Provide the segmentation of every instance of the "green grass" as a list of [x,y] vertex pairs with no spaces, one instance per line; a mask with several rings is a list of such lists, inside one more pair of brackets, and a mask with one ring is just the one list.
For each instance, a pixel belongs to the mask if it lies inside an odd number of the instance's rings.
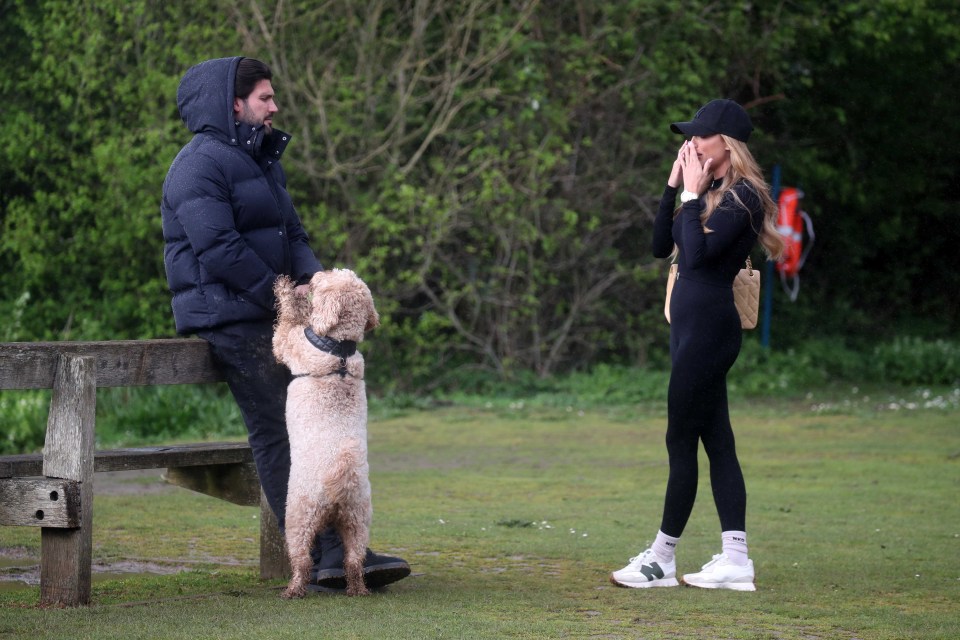
[[[95,503],[94,557],[96,561],[148,560],[191,568],[177,575],[139,575],[95,581],[91,607],[67,610],[37,608],[38,587],[0,590],[0,638],[577,638],[882,639],[960,637],[960,412],[950,390],[838,389],[787,399],[736,399],[733,418],[749,493],[748,531],[759,586],[756,593],[713,592],[687,588],[643,590],[615,589],[606,577],[649,543],[658,527],[667,468],[663,442],[665,419],[661,404],[603,406],[560,397],[466,403],[440,409],[396,408],[378,413],[369,426],[375,514],[372,547],[406,557],[415,571],[411,577],[368,599],[321,595],[290,603],[278,598],[281,582],[259,582],[256,567],[257,512],[180,490],[145,496],[101,496]],[[719,551],[719,531],[703,458],[700,496],[678,552],[678,571],[693,571]],[[36,555],[40,537],[36,529],[0,528],[0,548],[21,547]]]

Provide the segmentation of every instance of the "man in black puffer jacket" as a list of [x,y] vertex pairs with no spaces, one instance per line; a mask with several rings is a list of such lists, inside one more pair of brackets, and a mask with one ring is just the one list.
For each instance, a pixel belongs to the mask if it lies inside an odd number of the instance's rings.
[[[269,68],[260,61],[239,57],[208,60],[189,69],[181,81],[176,98],[181,117],[194,136],[175,158],[164,181],[161,208],[165,246],[165,264],[177,333],[198,335],[208,341],[243,415],[264,494],[283,529],[291,457],[284,418],[289,371],[275,361],[272,351],[272,333],[275,316],[274,282],[279,275],[288,275],[299,283],[298,292],[306,293],[306,282],[322,267],[312,251],[290,197],[280,159],[291,136],[272,127],[276,107]],[[319,535],[315,549],[315,582],[320,588],[344,589],[342,544],[332,529]],[[407,576],[411,570],[404,560],[368,552],[364,569],[367,587],[378,588]]]

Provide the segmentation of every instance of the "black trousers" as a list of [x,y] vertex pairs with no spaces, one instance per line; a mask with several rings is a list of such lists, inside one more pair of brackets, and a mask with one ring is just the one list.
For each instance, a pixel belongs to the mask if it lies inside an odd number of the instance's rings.
[[729,417],[726,378],[739,353],[742,342],[742,331],[730,288],[702,283],[688,278],[680,278],[674,288],[671,301],[671,348],[672,368],[668,391],[668,425],[666,439],[670,467],[661,529],[667,536],[680,537],[692,511],[698,487],[698,447],[701,440],[709,460],[712,492],[723,531],[745,531],[746,491],[742,471],[737,457],[734,436]]
[[280,530],[284,529],[286,500],[290,469],[290,449],[285,420],[287,389],[291,376],[286,366],[275,361],[272,351],[272,322],[229,325],[198,334],[210,344],[213,358],[220,367],[228,385],[239,407],[248,432],[248,437],[264,494],[280,525]]

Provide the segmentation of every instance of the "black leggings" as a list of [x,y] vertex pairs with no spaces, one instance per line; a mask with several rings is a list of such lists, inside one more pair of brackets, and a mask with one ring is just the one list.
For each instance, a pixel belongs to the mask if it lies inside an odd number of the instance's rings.
[[711,485],[722,531],[745,531],[746,489],[736,452],[734,436],[729,418],[726,383],[726,375],[738,356],[742,341],[742,331],[730,288],[706,284],[681,277],[675,285],[671,301],[671,346],[672,368],[668,391],[668,425],[666,439],[669,461],[669,472],[661,530],[671,537],[680,537],[692,511],[698,487],[698,444],[701,439],[709,459]]

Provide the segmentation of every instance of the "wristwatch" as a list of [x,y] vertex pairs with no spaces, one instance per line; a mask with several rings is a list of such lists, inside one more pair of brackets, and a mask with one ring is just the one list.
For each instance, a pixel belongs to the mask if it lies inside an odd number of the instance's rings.
[[685,203],[692,200],[698,199],[699,197],[697,193],[692,192],[684,190],[680,195],[680,199],[682,203]]

